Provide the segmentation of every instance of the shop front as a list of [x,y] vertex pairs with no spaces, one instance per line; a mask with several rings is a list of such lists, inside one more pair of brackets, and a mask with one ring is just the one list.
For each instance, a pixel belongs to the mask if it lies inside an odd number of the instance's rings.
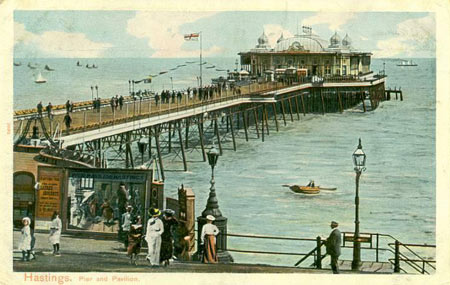
[[48,229],[50,224],[50,218],[54,211],[59,212],[63,223],[63,232],[69,232],[104,233],[115,234],[119,232],[122,214],[126,211],[126,206],[131,206],[133,216],[141,216],[146,222],[149,207],[163,207],[163,188],[161,182],[152,180],[152,172],[147,170],[99,169],[64,168],[44,166],[39,166],[38,171],[38,178],[39,186],[37,192],[36,229]]

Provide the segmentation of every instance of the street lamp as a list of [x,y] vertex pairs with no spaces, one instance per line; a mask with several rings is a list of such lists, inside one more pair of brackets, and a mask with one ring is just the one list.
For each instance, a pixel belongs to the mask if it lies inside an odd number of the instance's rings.
[[365,171],[366,155],[362,150],[361,139],[359,139],[359,144],[352,156],[353,158],[354,169],[356,174],[356,183],[355,206],[355,228],[353,244],[353,253],[352,270],[359,270],[361,263],[361,246],[359,238],[360,238],[359,225],[359,180],[362,172]]
[[220,210],[219,209],[218,202],[215,191],[214,168],[216,166],[218,159],[219,155],[219,151],[216,149],[214,145],[213,145],[209,152],[207,153],[208,161],[212,171],[210,184],[211,182],[210,192],[206,207],[204,211],[202,212],[202,216],[212,215],[216,217],[220,216],[222,215]]
[[98,100],[98,86],[97,85],[95,86],[97,97]]
[[[206,216],[211,215],[215,217],[215,224],[219,230],[219,234],[216,240],[217,249],[217,253],[219,258],[219,262],[230,263],[228,262],[233,262],[233,258],[227,250],[227,218],[223,216],[219,208],[218,201],[215,190],[214,169],[217,163],[220,154],[213,144],[213,146],[207,154],[208,158],[208,162],[211,167],[212,172],[211,177],[211,184],[209,196],[207,204],[200,217],[197,217],[198,229],[197,249],[201,249],[201,231],[202,227],[206,224]],[[197,258],[201,258],[198,250],[197,254]]]
[[91,90],[92,102],[94,100],[93,93],[93,88],[95,87],[91,86],[91,88],[90,86]]

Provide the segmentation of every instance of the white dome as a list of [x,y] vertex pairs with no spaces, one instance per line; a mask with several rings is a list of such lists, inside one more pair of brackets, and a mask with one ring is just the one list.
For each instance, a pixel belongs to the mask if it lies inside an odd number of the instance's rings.
[[296,35],[290,38],[283,39],[277,42],[275,49],[276,52],[283,51],[303,51],[318,52],[322,52],[327,45],[327,41],[321,39],[318,35],[314,34],[304,34],[300,35]]

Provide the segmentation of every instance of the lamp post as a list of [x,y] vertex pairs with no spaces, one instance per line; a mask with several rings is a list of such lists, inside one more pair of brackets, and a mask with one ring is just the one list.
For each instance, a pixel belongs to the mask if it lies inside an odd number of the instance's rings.
[[98,86],[96,85],[95,87],[96,91],[97,98],[98,100]]
[[[197,249],[201,249],[201,234],[202,228],[206,223],[206,216],[211,215],[215,217],[215,224],[219,230],[219,234],[216,240],[217,252],[220,263],[225,262],[223,263],[233,262],[232,256],[228,253],[227,248],[227,218],[223,216],[219,208],[218,201],[215,190],[214,169],[217,163],[218,158],[220,154],[213,144],[213,146],[207,154],[208,162],[211,167],[211,185],[209,195],[205,209],[203,211],[201,216],[197,218],[198,227]],[[200,251],[197,251],[197,258],[200,259]]]
[[360,238],[359,225],[359,180],[362,172],[365,171],[366,155],[362,150],[361,139],[359,139],[359,144],[352,156],[353,158],[354,169],[356,174],[356,182],[355,205],[355,228],[353,244],[353,251],[352,270],[359,270],[361,265],[361,246],[359,238]]
[[91,87],[91,92],[92,102],[94,100],[93,93],[93,88],[95,87],[91,86],[90,89]]

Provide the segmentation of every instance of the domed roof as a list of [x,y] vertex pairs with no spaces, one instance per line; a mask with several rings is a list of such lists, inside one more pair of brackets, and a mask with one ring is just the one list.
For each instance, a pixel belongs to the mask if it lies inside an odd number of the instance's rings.
[[330,45],[332,46],[336,46],[340,45],[341,41],[341,38],[337,33],[336,31],[335,33],[330,39]]
[[275,51],[279,52],[280,51],[303,51],[318,52],[322,52],[327,45],[327,41],[322,39],[318,35],[314,34],[302,34],[300,35],[296,35],[292,37],[288,38],[284,38],[278,41],[275,47]]
[[268,44],[268,40],[267,35],[266,37],[264,30],[263,33],[258,39],[258,44],[260,45],[264,45]]
[[346,35],[342,41],[342,44],[345,46],[350,46],[352,42],[351,38],[347,35],[349,34],[346,34]]

